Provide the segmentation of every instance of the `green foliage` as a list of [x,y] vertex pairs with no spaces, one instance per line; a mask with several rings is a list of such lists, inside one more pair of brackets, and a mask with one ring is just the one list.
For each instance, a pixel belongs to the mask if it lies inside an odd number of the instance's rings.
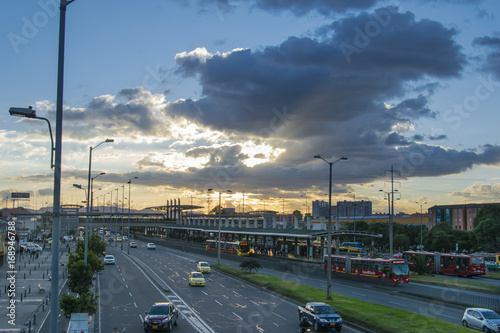
[[89,265],[83,260],[78,261],[74,262],[70,265],[68,263],[68,287],[72,292],[79,293],[83,293],[88,292],[93,282],[94,278],[94,273],[91,269]]
[[412,270],[416,272],[419,275],[425,275],[430,273],[432,267],[428,265],[430,261],[430,258],[423,254],[418,254],[418,255],[414,257],[413,265],[411,266]]
[[410,237],[405,234],[397,234],[395,235],[394,236],[393,243],[394,249],[399,249],[402,251],[401,252],[409,248],[410,244]]
[[[98,257],[103,257],[105,252],[106,247],[106,243],[102,241],[100,237],[92,232],[91,236],[88,241],[88,249],[89,253],[91,251],[95,253]],[[80,251],[78,250],[84,251],[85,245],[85,244],[84,240],[78,240],[76,244],[76,251]]]
[[[89,266],[93,274],[95,274],[104,270],[104,264],[102,260],[93,252],[89,250],[87,254],[87,263]],[[84,261],[84,250],[82,249],[77,249],[77,250],[70,254],[68,262],[68,267],[71,267],[72,264],[81,260]]]
[[256,260],[250,259],[251,260],[246,260],[242,262],[239,266],[242,270],[246,270],[249,272],[251,272],[253,270],[257,271],[262,268],[261,266]]
[[473,233],[476,241],[476,249],[487,252],[497,252],[500,248],[500,205],[486,205],[479,210],[474,222],[474,229]]
[[66,294],[62,294],[59,301],[60,307],[63,313],[66,318],[70,318],[72,313],[87,313],[91,315],[96,313],[98,308],[97,305],[97,300],[93,292],[87,292],[81,293],[77,297]]
[[300,222],[303,218],[303,215],[302,214],[299,210],[294,210],[292,214],[297,217],[297,218]]

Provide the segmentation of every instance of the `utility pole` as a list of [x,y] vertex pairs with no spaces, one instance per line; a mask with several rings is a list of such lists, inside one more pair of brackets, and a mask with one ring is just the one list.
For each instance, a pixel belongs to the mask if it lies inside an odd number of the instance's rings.
[[397,172],[399,177],[400,176],[400,172],[394,170],[393,165],[391,165],[391,169],[385,171],[387,172],[385,173],[390,172],[391,176],[391,185],[390,198],[389,198],[391,206],[389,212],[389,236],[390,256],[392,257],[394,253],[393,248],[393,235],[394,213],[394,191],[395,193],[394,186],[394,173]]

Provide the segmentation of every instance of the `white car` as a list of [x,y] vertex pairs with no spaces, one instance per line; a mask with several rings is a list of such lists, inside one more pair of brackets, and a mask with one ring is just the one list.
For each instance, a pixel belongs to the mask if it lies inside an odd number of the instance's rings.
[[124,235],[122,238],[123,241],[127,241],[128,239],[128,237]]
[[115,265],[115,259],[113,255],[106,255],[104,258],[104,264],[107,265]]
[[150,250],[154,250],[156,249],[156,245],[153,243],[148,243],[147,245],[147,249]]
[[495,311],[483,308],[466,308],[462,321],[462,325],[466,327],[474,328],[480,330],[484,332],[500,332],[500,315],[497,313]]

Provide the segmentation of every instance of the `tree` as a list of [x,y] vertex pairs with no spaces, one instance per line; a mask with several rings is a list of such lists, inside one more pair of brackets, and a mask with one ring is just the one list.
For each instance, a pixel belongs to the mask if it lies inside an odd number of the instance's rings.
[[405,234],[396,234],[395,236],[394,234],[393,245],[395,249],[402,249],[404,252],[404,250],[409,248],[410,244],[410,238]]
[[[105,269],[104,268],[104,264],[102,260],[93,252],[92,251],[88,251],[87,258],[87,263],[93,275],[100,272]],[[70,254],[68,261],[68,267],[73,266],[71,265],[79,261],[84,261],[84,254],[83,249],[79,249],[74,252],[75,253]]]
[[251,273],[252,269],[256,271],[262,268],[260,264],[255,260],[253,259],[249,259],[251,260],[246,260],[242,262],[239,266],[242,270],[246,270]]
[[491,216],[484,216],[480,221],[473,231],[477,241],[477,245],[476,249],[487,252],[494,252],[498,251],[499,246],[500,242],[500,221]]
[[[105,242],[101,240],[101,238],[97,235],[93,233],[92,233],[88,241],[88,253],[91,251],[95,253],[98,257],[103,257],[105,252],[106,246],[107,246]],[[85,246],[85,241],[83,240],[78,240],[76,244],[76,251],[82,251],[83,253]]]
[[98,309],[97,304],[97,300],[93,292],[88,291],[78,295],[78,297],[73,296],[63,293],[60,298],[60,307],[64,314],[65,318],[70,318],[72,313],[82,313],[95,314]]
[[431,266],[429,266],[430,260],[425,254],[418,254],[418,255],[414,257],[413,264],[411,267],[413,271],[414,271],[419,275],[425,275],[430,273],[431,271]]
[[72,291],[76,293],[83,293],[89,290],[92,285],[94,278],[94,273],[89,266],[84,260],[80,260],[68,265],[68,288]]
[[473,233],[476,241],[476,249],[488,252],[494,252],[498,251],[500,240],[500,205],[492,205],[484,205],[479,211],[473,223],[474,225],[474,229]]
[[303,216],[301,212],[298,210],[294,210],[296,211],[293,211],[292,215],[296,216],[299,221],[303,220]]
[[428,233],[425,242],[425,248],[431,251],[446,252],[450,252],[455,250],[455,241],[454,232],[451,226],[447,223],[439,223]]

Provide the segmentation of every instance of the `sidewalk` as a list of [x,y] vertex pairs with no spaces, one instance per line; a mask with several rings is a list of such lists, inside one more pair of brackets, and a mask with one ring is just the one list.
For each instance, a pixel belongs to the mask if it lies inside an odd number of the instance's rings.
[[[51,281],[50,279],[52,259],[51,247],[47,246],[37,257],[25,252],[21,255],[20,253],[16,253],[15,262],[15,269],[11,268],[7,259],[0,269],[0,315],[2,319],[0,321],[0,332],[30,332],[34,332],[47,314],[50,309],[50,297]],[[68,250],[64,244],[60,244],[59,263],[59,290],[67,276]],[[10,298],[9,296],[15,287],[15,297]]]

